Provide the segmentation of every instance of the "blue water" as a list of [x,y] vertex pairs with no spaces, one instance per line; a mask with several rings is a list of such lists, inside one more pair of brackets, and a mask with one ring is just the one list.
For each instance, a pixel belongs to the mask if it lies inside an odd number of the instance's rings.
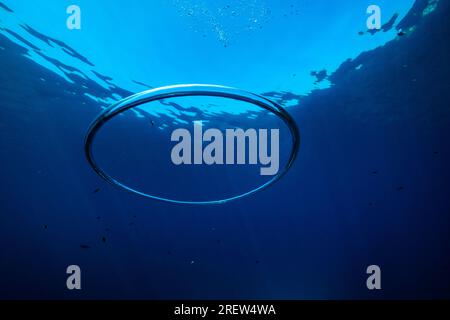
[[[0,208],[0,298],[143,298],[148,299],[203,298],[306,299],[385,298],[441,298],[450,296],[449,221],[449,108],[449,2],[428,0],[375,1],[382,9],[383,30],[373,34],[366,31],[366,9],[373,1],[250,1],[155,0],[151,1],[76,1],[82,10],[82,30],[67,30],[65,9],[72,1],[42,0],[32,3],[24,0],[0,1],[0,158],[1,197]],[[106,183],[88,165],[83,152],[84,135],[91,121],[107,106],[130,95],[151,88],[182,83],[206,83],[232,86],[261,94],[282,104],[297,122],[302,138],[300,153],[290,172],[271,188],[241,200],[217,206],[185,206],[160,203],[129,194]],[[225,194],[235,194],[264,182],[246,165],[231,172],[212,168],[178,172],[169,167],[167,138],[173,128],[201,119],[215,126],[277,126],[276,119],[247,105],[191,100],[160,103],[135,108],[113,123],[100,138],[97,154],[105,166],[123,179],[146,190],[179,197],[207,199]],[[82,291],[67,291],[65,268],[72,263],[82,267]],[[382,269],[382,291],[366,290],[366,266],[377,263]],[[289,139],[283,139],[282,150],[289,150]]]

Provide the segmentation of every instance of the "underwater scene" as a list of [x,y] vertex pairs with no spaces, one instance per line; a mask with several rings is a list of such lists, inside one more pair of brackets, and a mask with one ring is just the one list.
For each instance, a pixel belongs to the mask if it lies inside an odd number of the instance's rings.
[[0,0],[0,299],[253,299],[257,300],[346,299],[450,299],[450,2],[446,0],[147,0]]

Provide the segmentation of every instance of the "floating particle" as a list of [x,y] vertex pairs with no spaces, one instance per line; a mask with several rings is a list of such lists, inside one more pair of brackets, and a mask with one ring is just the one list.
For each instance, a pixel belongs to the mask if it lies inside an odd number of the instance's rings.
[[404,189],[404,187],[403,186],[399,186],[398,188],[397,186],[397,191],[403,191]]
[[100,190],[100,188],[96,188],[93,192],[94,193],[98,193]]
[[91,247],[89,245],[81,244],[80,247],[82,249],[88,249]]
[[101,240],[102,240],[103,244],[104,243],[106,242],[106,238],[104,235]]

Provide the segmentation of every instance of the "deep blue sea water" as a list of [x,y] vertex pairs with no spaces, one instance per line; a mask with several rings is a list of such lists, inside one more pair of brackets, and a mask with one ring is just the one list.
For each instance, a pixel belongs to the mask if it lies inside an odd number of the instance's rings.
[[[73,1],[41,0],[0,1],[0,200],[0,298],[129,299],[249,299],[450,298],[450,190],[449,149],[450,124],[449,1],[437,0],[358,1],[244,1],[154,0],[76,1],[82,11],[82,30],[68,30],[66,9]],[[243,199],[219,205],[192,206],[161,203],[130,194],[103,181],[90,167],[84,155],[84,138],[89,125],[104,108],[132,94],[155,87],[188,83],[204,83],[232,86],[260,94],[285,106],[301,131],[301,147],[295,163],[285,177],[267,189]],[[240,193],[264,182],[252,167],[175,169],[168,160],[170,131],[199,119],[214,127],[279,127],[279,120],[255,108],[217,98],[191,98],[183,100],[156,102],[128,111],[110,122],[99,135],[95,150],[102,165],[121,179],[148,192],[185,199],[208,199]],[[382,10],[383,30],[372,34],[366,30],[366,8],[375,2]],[[366,287],[366,266],[377,263],[382,268],[382,291],[369,291]],[[73,264],[82,267],[82,291],[66,290],[66,266]],[[286,161],[291,139],[281,139],[281,160]]]

